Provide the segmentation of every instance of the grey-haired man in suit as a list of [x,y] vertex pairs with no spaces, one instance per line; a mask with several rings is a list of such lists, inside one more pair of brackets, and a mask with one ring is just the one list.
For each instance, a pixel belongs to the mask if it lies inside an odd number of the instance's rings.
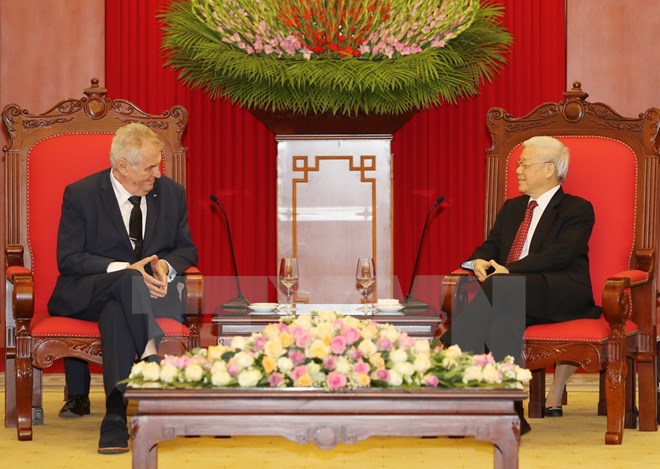
[[[187,222],[187,208],[184,187],[160,173],[162,143],[157,134],[143,124],[133,123],[120,128],[113,138],[110,154],[111,168],[92,175],[72,184],[65,189],[58,235],[57,255],[60,274],[48,305],[51,314],[98,322],[101,335],[103,354],[103,376],[106,395],[106,413],[101,426],[98,452],[104,454],[128,452],[128,434],[126,422],[126,403],[123,397],[124,386],[116,383],[128,377],[135,359],[158,360],[157,349],[163,332],[154,318],[158,316],[181,318],[182,310],[177,275],[196,263],[198,257]],[[61,416],[89,414],[89,371],[86,363],[75,359],[66,359],[65,367],[69,399],[61,411]]]

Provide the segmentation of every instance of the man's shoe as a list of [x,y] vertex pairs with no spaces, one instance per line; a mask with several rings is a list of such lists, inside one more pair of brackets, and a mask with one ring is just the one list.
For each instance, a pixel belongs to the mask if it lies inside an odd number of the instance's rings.
[[531,426],[523,416],[521,419],[521,426],[520,424],[521,432],[521,436],[526,434],[530,432],[531,430]]
[[129,436],[125,419],[119,415],[115,414],[106,414],[102,422],[100,430],[100,437],[98,451],[99,454],[119,454],[129,452],[128,442]]
[[79,418],[90,413],[90,400],[88,395],[78,395],[74,396],[69,396],[64,405],[59,412],[59,417],[66,418]]
[[531,431],[531,426],[527,421],[524,416],[524,410],[523,406],[522,401],[514,401],[514,408],[520,419],[520,432],[521,436],[526,434]]
[[545,407],[545,417],[562,417],[563,415],[563,411],[562,406],[552,406],[550,407]]

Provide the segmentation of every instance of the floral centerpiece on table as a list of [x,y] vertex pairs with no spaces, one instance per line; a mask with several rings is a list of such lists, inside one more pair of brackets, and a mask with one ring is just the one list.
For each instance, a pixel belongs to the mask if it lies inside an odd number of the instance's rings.
[[531,378],[531,373],[515,364],[510,356],[501,362],[496,362],[490,354],[474,355],[464,353],[456,345],[446,349],[431,346],[428,340],[412,338],[391,325],[339,315],[332,311],[321,312],[290,318],[283,318],[280,322],[267,325],[264,330],[249,337],[235,337],[229,346],[220,345],[196,349],[182,356],[165,356],[160,364],[140,362],[134,365],[127,382],[133,388],[174,388],[267,387],[274,388],[297,387],[312,387],[334,390],[379,387],[383,388],[428,387],[458,388],[475,387],[522,388]]
[[164,48],[169,52],[168,64],[179,71],[185,84],[206,89],[214,97],[225,97],[247,108],[310,115],[400,114],[474,95],[482,81],[491,79],[504,62],[511,36],[499,23],[503,8],[481,0],[177,0],[161,15],[164,25]]

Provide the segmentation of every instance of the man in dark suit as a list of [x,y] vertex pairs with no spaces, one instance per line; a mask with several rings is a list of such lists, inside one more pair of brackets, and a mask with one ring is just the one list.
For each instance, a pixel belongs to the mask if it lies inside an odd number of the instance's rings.
[[[98,322],[102,341],[104,386],[106,394],[106,413],[100,429],[99,453],[110,454],[128,451],[128,435],[126,421],[126,403],[123,397],[124,385],[116,385],[120,381],[127,378],[135,359],[158,360],[157,349],[163,334],[155,319],[156,315],[181,318],[182,308],[178,274],[197,262],[197,252],[192,240],[187,222],[187,209],[184,187],[160,174],[162,143],[156,133],[144,125],[134,123],[120,128],[113,139],[110,152],[111,168],[89,176],[65,188],[58,237],[57,257],[60,274],[48,305],[51,314]],[[69,400],[63,409],[89,413],[89,371],[87,365],[75,360],[66,360],[66,366]]]
[[[498,361],[510,354],[520,362],[523,336],[526,326],[599,316],[600,312],[594,303],[589,270],[588,243],[595,220],[592,204],[583,198],[564,193],[561,184],[568,171],[569,151],[559,140],[545,136],[531,138],[525,142],[517,170],[519,191],[524,195],[506,201],[501,208],[486,241],[475,250],[463,267],[472,269],[481,286],[481,290],[452,324],[451,340],[465,350],[480,354],[486,345]],[[561,400],[564,387],[568,378],[578,367],[571,363],[558,364],[556,373],[546,401],[546,416],[562,416]],[[523,418],[523,430],[529,431],[529,427]]]

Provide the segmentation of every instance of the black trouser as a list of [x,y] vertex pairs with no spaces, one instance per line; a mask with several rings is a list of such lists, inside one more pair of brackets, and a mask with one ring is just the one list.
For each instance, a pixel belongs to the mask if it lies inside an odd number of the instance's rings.
[[525,328],[531,325],[551,322],[547,316],[547,285],[543,276],[538,274],[524,275],[491,275],[472,293],[473,297],[466,307],[452,318],[449,338],[443,341],[459,345],[463,351],[474,353],[483,353],[486,347],[498,362],[508,355],[513,356],[517,364],[522,364],[522,347]]
[[[167,297],[160,299],[152,299],[140,272],[134,269],[126,269],[98,276],[92,296],[93,303],[70,317],[98,322],[102,342],[104,386],[107,400],[112,395],[123,392],[125,385],[117,385],[117,382],[127,378],[136,358],[142,355],[148,341],[155,338],[157,345],[164,333],[156,322],[155,317],[166,317],[181,318],[182,307],[176,282],[169,283]],[[76,359],[65,359],[66,380],[69,395],[84,394],[89,393],[89,370],[86,363]]]

